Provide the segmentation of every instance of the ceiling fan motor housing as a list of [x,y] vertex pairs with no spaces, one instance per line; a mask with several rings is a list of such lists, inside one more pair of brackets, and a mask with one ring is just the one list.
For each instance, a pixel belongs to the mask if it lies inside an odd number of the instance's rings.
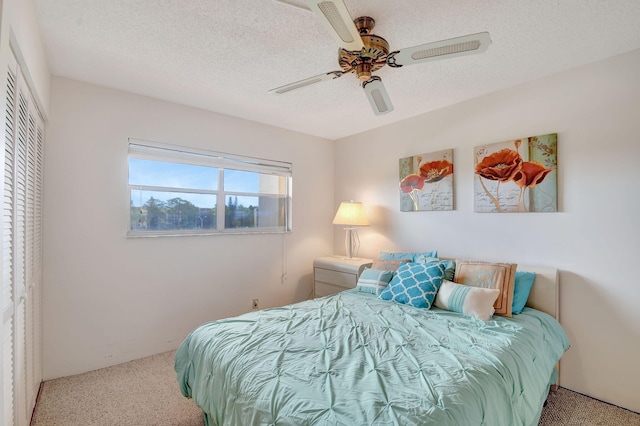
[[339,49],[338,54],[339,54],[338,63],[345,72],[355,72],[358,79],[362,81],[370,80],[372,72],[383,67],[386,63],[386,59],[389,52],[389,45],[385,39],[376,35],[370,33],[375,24],[375,20],[370,17],[363,16],[355,19],[354,22],[361,36],[364,47],[361,51],[350,51],[343,49]]

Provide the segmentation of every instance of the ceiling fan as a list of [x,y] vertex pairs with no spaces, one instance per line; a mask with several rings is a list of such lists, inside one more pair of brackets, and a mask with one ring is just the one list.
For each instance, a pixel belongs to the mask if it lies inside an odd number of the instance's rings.
[[304,0],[311,10],[329,30],[339,45],[338,62],[342,70],[332,71],[269,90],[273,94],[284,94],[313,84],[338,78],[348,73],[355,73],[363,88],[375,114],[380,115],[393,111],[393,106],[380,77],[371,74],[386,65],[395,68],[431,61],[484,52],[491,42],[488,31],[424,44],[390,52],[389,45],[384,38],[371,33],[375,23],[374,18],[362,16],[352,20],[343,0]]

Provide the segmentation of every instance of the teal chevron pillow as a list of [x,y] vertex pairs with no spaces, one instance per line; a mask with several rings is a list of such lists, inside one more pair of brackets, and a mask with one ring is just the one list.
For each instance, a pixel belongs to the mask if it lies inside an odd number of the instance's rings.
[[358,280],[356,288],[358,291],[372,294],[379,295],[382,290],[387,287],[393,276],[394,271],[365,268]]
[[400,266],[394,275],[389,285],[380,293],[379,298],[386,300],[391,300],[403,304],[408,304],[418,308],[430,309],[444,277],[445,265],[441,263],[420,264],[414,263],[405,263]]
[[500,293],[500,290],[468,286],[461,284],[457,284],[448,280],[444,280],[441,285],[436,296],[434,303],[436,307],[454,312],[461,313],[468,316],[473,316],[484,321],[489,321],[495,311],[493,305]]

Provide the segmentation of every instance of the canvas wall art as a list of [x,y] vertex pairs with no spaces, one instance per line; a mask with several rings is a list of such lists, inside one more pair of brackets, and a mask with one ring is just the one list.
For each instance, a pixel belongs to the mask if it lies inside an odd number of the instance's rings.
[[400,211],[432,211],[453,210],[454,194],[453,176],[454,171],[453,162],[453,149],[403,158],[399,160],[400,194]]
[[557,212],[557,134],[554,133],[475,147],[474,152],[475,162],[474,185],[474,212]]

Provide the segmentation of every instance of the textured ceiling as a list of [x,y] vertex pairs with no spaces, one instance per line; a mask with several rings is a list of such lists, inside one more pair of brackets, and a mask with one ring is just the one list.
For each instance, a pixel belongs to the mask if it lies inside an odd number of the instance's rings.
[[353,18],[367,14],[376,20],[375,33],[385,38],[393,50],[483,31],[490,32],[492,43],[485,53],[397,68],[386,67],[375,73],[382,78],[395,108],[391,114],[375,116],[357,79],[351,74],[281,95],[268,95],[267,90],[340,68],[337,63],[337,46],[330,34],[312,13],[294,5],[304,5],[303,0],[288,0],[289,5],[273,0],[34,0],[49,63],[52,74],[162,99],[331,139],[341,138],[588,63],[640,48],[640,0],[401,0],[344,0]]

